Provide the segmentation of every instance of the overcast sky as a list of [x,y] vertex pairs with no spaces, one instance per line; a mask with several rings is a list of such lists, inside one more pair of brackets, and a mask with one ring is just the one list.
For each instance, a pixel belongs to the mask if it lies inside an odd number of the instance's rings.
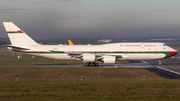
[[2,22],[13,22],[31,37],[36,39],[59,38],[91,38],[95,37],[99,38],[112,37],[118,38],[123,37],[170,37],[174,36],[180,37],[180,0],[0,0],[0,37],[7,37],[5,30],[3,26]]

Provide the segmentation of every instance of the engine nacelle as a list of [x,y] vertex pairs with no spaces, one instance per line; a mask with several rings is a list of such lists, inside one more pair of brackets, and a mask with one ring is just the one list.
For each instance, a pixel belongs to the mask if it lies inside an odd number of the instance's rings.
[[116,56],[103,56],[103,60],[104,64],[115,64],[116,60]]
[[85,63],[90,62],[95,62],[96,58],[97,57],[93,54],[84,54],[82,58]]

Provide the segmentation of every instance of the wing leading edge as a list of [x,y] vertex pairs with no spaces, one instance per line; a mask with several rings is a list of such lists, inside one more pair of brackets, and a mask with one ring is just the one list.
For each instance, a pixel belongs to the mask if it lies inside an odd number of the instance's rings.
[[96,60],[101,60],[106,56],[114,56],[116,59],[117,60],[122,58],[124,56],[120,55],[114,55],[100,54],[95,54],[89,53],[79,52],[65,51],[56,51],[50,50],[48,51],[55,52],[59,52],[67,54],[72,57],[73,57],[83,60],[83,58],[86,54],[90,54],[95,56]]

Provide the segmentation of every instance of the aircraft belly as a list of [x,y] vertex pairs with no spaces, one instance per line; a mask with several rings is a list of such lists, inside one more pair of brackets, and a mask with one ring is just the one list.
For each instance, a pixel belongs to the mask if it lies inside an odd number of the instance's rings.
[[39,56],[52,59],[63,60],[77,60],[73,57],[69,56],[66,54],[37,54],[37,56]]
[[130,54],[126,55],[129,57],[129,60],[148,60],[157,59],[161,59],[165,57],[165,54],[159,54],[153,53],[155,54]]

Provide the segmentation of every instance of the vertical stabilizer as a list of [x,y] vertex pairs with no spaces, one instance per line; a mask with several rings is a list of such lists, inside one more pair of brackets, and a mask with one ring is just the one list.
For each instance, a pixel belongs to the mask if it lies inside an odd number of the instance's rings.
[[69,45],[75,45],[73,43],[69,38],[68,43],[69,41]]
[[13,23],[11,22],[3,22],[5,28],[7,33],[12,45],[37,45],[37,43],[24,32]]

